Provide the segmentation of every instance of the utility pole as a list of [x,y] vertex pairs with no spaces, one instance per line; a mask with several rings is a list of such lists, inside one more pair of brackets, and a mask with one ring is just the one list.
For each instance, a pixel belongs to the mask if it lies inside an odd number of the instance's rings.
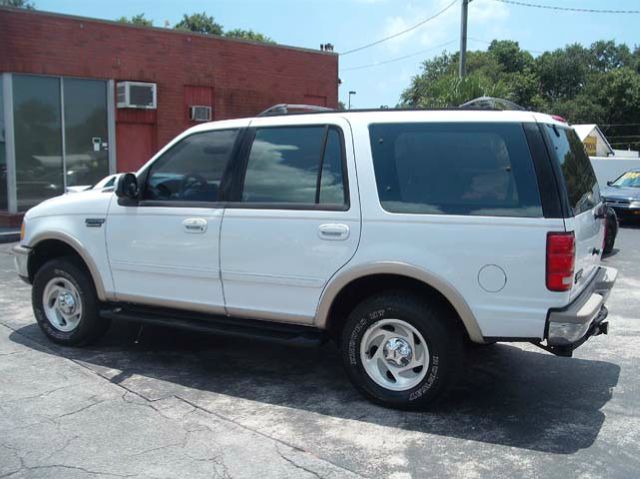
[[470,0],[462,0],[461,11],[460,45],[459,66],[459,76],[461,79],[465,77],[466,72],[465,67],[466,58],[467,42],[467,28],[468,6]]

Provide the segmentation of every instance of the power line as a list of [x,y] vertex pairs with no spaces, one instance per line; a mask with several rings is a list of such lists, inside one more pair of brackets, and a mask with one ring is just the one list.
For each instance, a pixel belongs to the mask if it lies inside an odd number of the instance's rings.
[[386,60],[369,64],[346,68],[342,69],[343,72],[363,69],[382,65],[399,61],[412,57],[423,54],[448,45],[458,41],[454,39],[447,42],[437,45],[425,50],[420,51],[410,54],[399,57]]
[[547,9],[559,11],[565,11],[583,13],[614,14],[640,14],[640,10],[620,10],[598,9],[576,8],[539,4],[535,4],[514,0],[493,0],[495,1],[507,4],[536,8],[543,9]]
[[340,54],[342,56],[356,52],[379,44],[405,34],[418,28],[441,15],[459,1],[457,0],[453,0],[452,2],[439,11],[433,15],[410,27],[404,30],[389,36],[368,44],[349,50]]

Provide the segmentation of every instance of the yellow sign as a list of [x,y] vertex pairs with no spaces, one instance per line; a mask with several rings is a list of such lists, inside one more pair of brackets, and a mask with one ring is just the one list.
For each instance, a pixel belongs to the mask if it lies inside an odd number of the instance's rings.
[[584,139],[583,143],[586,149],[589,156],[596,156],[596,152],[597,138],[593,136],[588,136]]

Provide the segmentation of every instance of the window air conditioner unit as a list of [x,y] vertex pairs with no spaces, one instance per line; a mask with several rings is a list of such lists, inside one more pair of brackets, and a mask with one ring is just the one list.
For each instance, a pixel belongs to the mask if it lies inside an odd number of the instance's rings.
[[189,107],[190,115],[190,121],[203,122],[211,121],[212,117],[212,107],[208,106],[194,105]]
[[123,108],[146,109],[157,109],[157,85],[154,83],[127,81],[117,82],[117,108]]

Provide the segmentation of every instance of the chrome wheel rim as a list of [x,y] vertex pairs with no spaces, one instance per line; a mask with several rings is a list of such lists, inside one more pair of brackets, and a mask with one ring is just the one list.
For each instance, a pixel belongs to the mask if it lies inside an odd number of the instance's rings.
[[384,319],[371,324],[363,335],[360,346],[360,357],[364,368],[369,377],[380,386],[393,391],[402,391],[410,389],[418,385],[427,374],[430,358],[428,346],[420,332],[410,324],[400,319]]
[[43,307],[45,315],[50,324],[56,329],[63,332],[69,332],[74,330],[79,324],[82,314],[82,304],[80,296],[75,286],[65,278],[57,277],[50,280],[44,288],[43,297]]

